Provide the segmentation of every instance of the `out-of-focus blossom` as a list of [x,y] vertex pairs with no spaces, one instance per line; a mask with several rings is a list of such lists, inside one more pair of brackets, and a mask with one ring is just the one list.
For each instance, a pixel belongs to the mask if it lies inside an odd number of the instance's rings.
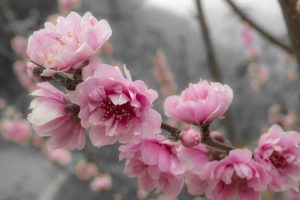
[[106,41],[108,42],[105,42],[101,49],[101,53],[107,56],[111,56],[113,52],[113,47],[111,43],[112,42]]
[[205,80],[200,80],[200,82],[196,84],[190,84],[188,88],[183,91],[180,96],[170,96],[166,98],[164,105],[165,111],[167,116],[174,118],[179,121],[181,121],[192,124],[198,124],[200,125],[207,124],[218,118],[218,119],[222,118],[224,114],[227,110],[232,102],[233,96],[233,91],[229,86],[225,85],[215,82],[209,82]]
[[56,24],[57,22],[57,20],[59,16],[57,13],[53,13],[55,14],[52,14],[47,17],[47,21],[53,24]]
[[69,151],[65,149],[48,149],[46,152],[49,158],[50,159],[62,165],[66,165],[70,163],[71,161],[71,157],[72,159],[71,155],[70,151]]
[[95,176],[98,172],[98,171],[97,167],[95,163],[88,163],[84,160],[80,160],[77,164],[75,169],[76,175],[79,180],[87,181],[88,180],[93,176]]
[[204,180],[210,181],[209,186],[206,192],[209,197],[214,200],[234,200],[237,196],[239,200],[250,200],[248,199],[256,200],[260,200],[260,192],[266,189],[269,182],[270,182],[270,178],[268,174],[265,170],[263,166],[253,160],[252,159],[252,154],[249,150],[245,149],[236,149],[231,151],[227,157],[222,160],[218,161],[214,161],[204,167],[202,176],[207,179]]
[[27,52],[31,60],[46,68],[42,75],[45,76],[52,76],[54,72],[60,71],[65,72],[69,72],[83,67],[85,62],[92,58],[111,35],[111,29],[106,20],[97,21],[89,12],[85,13],[83,17],[72,11],[67,17],[58,17],[56,25],[49,22],[45,23],[45,28],[35,32],[30,36],[28,41]]
[[81,7],[81,0],[58,0],[58,4],[59,8],[62,13],[66,13],[72,10],[73,10],[77,9]]
[[103,175],[96,177],[91,183],[90,188],[91,186],[92,191],[97,192],[105,190],[110,190],[112,187],[112,180],[110,175]]
[[15,63],[14,61],[13,67],[14,71],[23,87],[29,91],[32,91],[37,88],[35,81],[34,82],[26,72],[27,69],[26,64],[24,61],[16,61]]
[[296,132],[284,132],[281,127],[277,125],[273,125],[268,131],[267,133],[263,134],[259,140],[259,144],[255,151],[255,158],[257,162],[261,163],[268,172],[272,178],[272,181],[269,185],[269,189],[277,192],[292,188],[296,191],[299,191],[300,169],[300,146],[299,148],[300,140],[300,134]]
[[186,147],[192,147],[198,145],[200,143],[201,137],[200,132],[192,128],[186,128],[183,132],[180,139],[182,144]]
[[300,193],[298,192],[296,192],[292,190],[288,191],[284,193],[285,200],[299,200],[300,198]]
[[185,170],[183,165],[177,155],[178,145],[177,143],[166,140],[162,137],[158,136],[154,138],[143,139],[138,143],[129,143],[120,147],[120,159],[126,159],[126,163],[124,173],[130,177],[137,177],[140,188],[148,192],[156,188],[156,192],[160,192],[162,191],[167,194],[177,195],[181,192],[183,185],[184,180],[183,175]]
[[298,1],[296,5],[296,9],[299,14],[300,12],[300,1],[298,0]]
[[8,140],[12,141],[16,143],[26,143],[29,139],[31,137],[32,131],[29,123],[25,120],[3,120],[0,124],[1,132],[3,137]]
[[283,115],[281,113],[281,109],[280,105],[276,104],[272,105],[271,105],[268,110],[268,119],[270,123],[278,123],[282,121]]
[[144,82],[140,81],[132,81],[129,73],[126,69],[125,72],[127,78],[124,78],[120,70],[114,67],[106,65],[101,65],[96,71],[93,76],[89,78],[84,82],[78,85],[73,96],[71,98],[72,102],[80,106],[79,119],[80,117],[82,126],[86,128],[91,127],[90,134],[90,138],[93,145],[100,147],[104,145],[112,144],[118,141],[122,143],[128,142],[141,137],[155,134],[160,132],[161,118],[160,114],[152,108],[152,103],[157,97],[157,93],[153,90],[147,88]]
[[11,47],[14,52],[19,56],[23,58],[27,58],[26,47],[27,49],[27,40],[22,36],[21,36],[18,35],[13,38],[12,37],[11,43]]
[[154,74],[155,78],[159,81],[161,89],[162,94],[166,97],[166,96],[173,95],[176,93],[177,87],[174,78],[173,74],[172,74],[166,61],[165,55],[163,51],[162,50],[158,50],[154,58]]
[[282,119],[282,123],[285,129],[292,130],[292,129],[296,129],[299,124],[299,118],[295,110],[289,109],[287,115],[285,115]]
[[138,189],[137,194],[138,199],[143,200],[147,199],[147,198],[149,194],[148,192],[141,189]]
[[85,129],[81,128],[80,120],[77,116],[79,112],[79,107],[75,105],[70,103],[64,93],[54,87],[48,83],[39,83],[38,85],[39,89],[35,90],[32,95],[37,97],[31,102],[30,108],[33,109],[31,113],[28,117],[28,120],[32,123],[33,127],[37,133],[41,136],[51,136],[48,142],[48,146],[53,149],[54,148],[66,148],[71,150],[76,149],[82,149],[85,144]]
[[252,79],[251,82],[251,87],[256,91],[260,91],[261,87],[266,83],[269,78],[269,72],[268,68],[264,65],[258,66],[257,64],[253,63],[252,63],[248,66],[248,70]]
[[243,24],[241,28],[241,34],[242,40],[244,44],[247,57],[252,60],[255,60],[257,57],[259,53],[258,49],[254,46],[254,33],[252,28],[247,24]]

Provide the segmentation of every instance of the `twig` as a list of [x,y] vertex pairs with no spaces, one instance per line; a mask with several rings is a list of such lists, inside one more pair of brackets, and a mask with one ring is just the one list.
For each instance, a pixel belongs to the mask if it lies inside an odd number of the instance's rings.
[[[58,72],[53,75],[53,78],[57,81],[63,86],[67,89],[70,90],[75,90],[76,86],[83,81],[79,78],[73,79],[68,77],[63,73]],[[39,64],[34,61],[31,60],[30,62],[31,62],[39,67],[39,68],[35,70],[35,71],[39,73],[46,69],[45,67]]]
[[[234,147],[229,146],[225,144],[218,142],[211,138],[209,134],[209,126],[203,126],[202,128],[201,126],[202,138],[201,143],[202,143],[208,146],[219,149],[220,150],[225,151],[228,153],[229,151],[234,149]],[[179,141],[180,136],[181,130],[180,130],[165,123],[162,123],[161,126],[161,128],[171,133],[171,134],[174,138],[178,138]]]
[[[293,54],[294,53],[291,47],[281,41],[275,37],[269,32],[259,25],[248,16],[231,0],[225,0],[228,4],[242,20],[246,22],[251,26],[259,33],[264,37],[274,44],[281,48],[289,53]],[[286,1],[287,2],[290,0],[282,0],[282,2]],[[295,7],[294,8],[295,10]]]
[[[199,23],[202,31],[203,38],[207,52],[207,58],[210,65],[209,69],[210,69],[213,79],[219,82],[223,82],[222,74],[218,65],[217,61],[216,56],[210,35],[209,29],[207,25],[204,13],[202,6],[201,0],[195,0],[197,6]],[[239,143],[240,140],[238,136],[234,134],[235,132],[234,123],[233,118],[230,112],[231,111],[228,111],[224,120],[225,126],[229,134],[228,135],[232,143]]]
[[286,24],[289,36],[290,41],[292,45],[292,47],[298,63],[298,67],[300,71],[300,36],[300,15],[298,12],[297,14],[296,8],[297,0],[278,0],[281,7],[282,11]]

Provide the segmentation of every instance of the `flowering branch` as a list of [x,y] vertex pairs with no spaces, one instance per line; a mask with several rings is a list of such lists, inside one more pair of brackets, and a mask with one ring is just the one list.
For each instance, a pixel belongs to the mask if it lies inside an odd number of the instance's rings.
[[[82,83],[81,72],[78,71],[80,70],[76,71],[75,72],[73,76],[75,78],[71,78],[67,76],[63,73],[56,73],[53,75],[53,79],[54,79],[60,83],[63,86],[67,89],[70,90],[75,90],[76,87],[81,81]],[[43,70],[47,69],[45,67],[31,60],[30,62],[38,66],[38,67],[34,69],[34,74],[40,76],[43,71]],[[42,81],[45,77],[41,77]]]
[[244,13],[241,10],[232,0],[225,0],[227,3],[235,12],[242,20],[246,22],[250,25],[258,32],[264,37],[274,44],[281,48],[289,53],[293,53],[293,51],[291,47],[279,40],[266,30],[251,19]]
[[[216,141],[210,137],[209,132],[209,125],[205,125],[200,127],[202,134],[202,138],[201,143],[206,144],[206,145],[211,147],[216,148],[223,151],[229,152],[229,151],[234,149],[235,148]],[[181,130],[180,130],[165,123],[161,123],[161,128],[171,133],[171,135],[167,137],[172,140],[180,140],[181,136],[180,137]]]
[[296,8],[297,0],[292,0],[288,1],[284,0],[278,0],[281,7],[282,12],[284,17],[287,28],[290,41],[292,45],[293,52],[295,55],[298,63],[298,67],[300,67],[300,41],[299,37],[300,31],[299,25],[300,27],[300,18],[299,14],[295,8]]

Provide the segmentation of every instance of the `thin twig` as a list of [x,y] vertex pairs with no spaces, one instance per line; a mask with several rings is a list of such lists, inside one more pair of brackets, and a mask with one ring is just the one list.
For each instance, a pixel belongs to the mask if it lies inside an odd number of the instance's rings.
[[296,10],[296,5],[298,1],[296,0],[279,0],[279,3],[281,7],[282,11],[286,24],[290,41],[292,45],[292,47],[298,63],[298,69],[300,70],[300,23],[300,16],[298,12]]
[[[201,143],[205,144],[206,145],[220,150],[225,151],[228,153],[229,151],[234,149],[235,148],[228,145],[221,143],[217,141],[216,141],[210,137],[209,132],[209,127],[207,126],[203,126],[202,128],[201,126],[202,138]],[[181,130],[180,130],[165,123],[162,123],[161,126],[161,128],[171,133],[171,135],[175,138],[177,137],[179,140],[180,136]]]
[[[202,33],[204,42],[205,44],[207,54],[207,58],[210,66],[209,67],[212,76],[214,80],[219,82],[223,82],[223,79],[222,74],[218,65],[218,64],[215,51],[210,36],[210,32],[207,24],[202,6],[201,0],[195,0],[198,12],[198,18]],[[239,143],[240,140],[238,136],[234,134],[235,132],[234,123],[233,118],[230,111],[228,111],[224,120],[224,123],[227,130],[229,134],[228,135],[232,143]]]
[[[70,78],[63,73],[58,72],[53,75],[53,78],[57,81],[63,86],[67,89],[70,90],[75,90],[76,86],[83,80],[79,79],[74,79]],[[39,67],[40,68],[34,71],[39,71],[41,72],[46,69],[45,67],[39,64],[34,61],[31,60],[30,62],[31,62]]]
[[[228,4],[242,20],[246,22],[251,26],[259,33],[264,37],[274,44],[281,48],[289,53],[293,54],[294,53],[291,47],[278,39],[269,32],[259,25],[248,16],[231,0],[225,0]],[[284,1],[289,1],[287,0],[281,0]],[[294,8],[295,10],[295,7]]]

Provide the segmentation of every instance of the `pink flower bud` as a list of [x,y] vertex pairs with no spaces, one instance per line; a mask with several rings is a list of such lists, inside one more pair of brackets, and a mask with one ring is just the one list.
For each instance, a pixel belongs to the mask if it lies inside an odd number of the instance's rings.
[[190,128],[184,130],[182,136],[181,135],[181,140],[182,144],[186,147],[191,147],[195,146],[200,143],[201,137],[199,132],[194,129]]
[[70,163],[71,161],[71,155],[70,151],[69,151],[65,149],[59,149],[49,150],[49,148],[47,154],[50,159],[62,165],[65,165]]

